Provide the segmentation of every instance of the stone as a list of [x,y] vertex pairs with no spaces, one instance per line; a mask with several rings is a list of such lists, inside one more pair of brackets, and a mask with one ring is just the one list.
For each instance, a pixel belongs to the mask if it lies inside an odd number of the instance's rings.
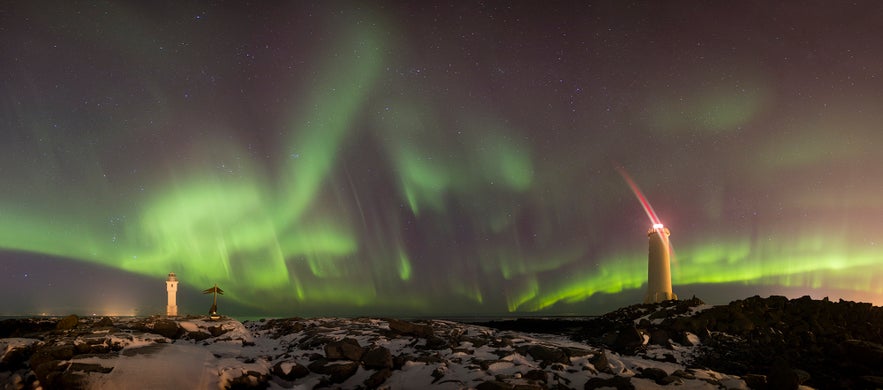
[[620,352],[632,354],[643,346],[644,340],[642,334],[633,326],[629,327],[625,327],[620,329],[614,342],[612,347]]
[[585,383],[584,388],[586,390],[592,390],[611,387],[620,390],[634,390],[635,388],[628,377],[615,376],[610,378],[606,378],[595,377],[591,378]]
[[527,348],[526,354],[532,357],[534,360],[542,362],[543,366],[554,363],[569,363],[569,359],[564,351],[554,348],[538,345],[534,345]]
[[680,385],[684,383],[684,379],[676,376],[670,375],[658,380],[657,379],[657,383],[664,386],[675,384],[673,385]]
[[742,376],[742,378],[745,382],[748,387],[752,389],[767,389],[767,378],[765,375],[755,374],[747,374]]
[[434,334],[433,329],[427,325],[416,324],[402,320],[392,319],[387,319],[390,330],[403,335],[410,335],[423,338],[431,338]]
[[390,369],[381,369],[376,372],[363,382],[364,386],[369,389],[375,389],[381,386],[388,378],[392,376],[392,373]]
[[672,346],[669,340],[671,338],[667,330],[661,329],[654,329],[649,332],[650,337],[649,342],[651,344],[663,346],[667,348],[671,348]]
[[609,361],[604,351],[600,351],[600,352],[592,356],[589,361],[594,367],[597,371],[612,374],[612,370],[610,366]]
[[212,337],[217,337],[223,334],[228,332],[229,330],[225,329],[221,326],[210,326],[209,325],[208,330]]
[[777,360],[770,368],[769,374],[767,377],[768,388],[780,390],[798,390],[800,383],[797,373],[783,360]]
[[668,376],[668,373],[661,369],[653,367],[646,367],[636,376],[653,380],[658,381]]
[[85,363],[73,362],[66,370],[73,371],[78,371],[88,373],[93,373],[91,372],[100,373],[110,373],[113,369],[113,367],[105,367],[99,364]]
[[271,369],[272,374],[282,379],[289,381],[305,377],[309,374],[309,370],[305,367],[293,361],[279,361]]
[[195,340],[196,341],[202,341],[212,337],[211,334],[205,332],[199,331],[195,331],[197,332],[188,332],[183,338]]
[[79,320],[78,316],[72,314],[64,317],[57,322],[56,327],[57,330],[69,330],[75,328],[78,324]]
[[680,369],[675,371],[672,374],[672,376],[675,376],[686,379],[696,379],[695,375],[689,372]]
[[179,327],[178,323],[172,320],[165,319],[161,319],[154,322],[152,332],[171,339],[176,339],[181,336],[184,332],[183,328]]
[[359,367],[358,363],[354,362],[347,362],[343,363],[332,364],[326,367],[327,372],[330,376],[331,382],[336,383],[341,383],[345,381],[352,376],[357,372]]
[[102,319],[95,323],[96,328],[97,327],[110,327],[114,326],[113,320],[109,317],[106,316],[102,318]]
[[393,361],[391,353],[387,348],[379,346],[370,349],[362,355],[362,361],[366,369],[376,369],[393,368]]
[[269,377],[265,374],[256,371],[248,370],[240,376],[233,378],[229,383],[229,388],[234,389],[264,389],[269,387]]
[[309,370],[316,373],[324,375],[329,375],[331,383],[342,383],[357,372],[359,365],[357,362],[351,361],[344,361],[330,362],[324,359],[320,359],[309,364]]
[[523,377],[525,379],[537,381],[545,383],[548,381],[548,374],[542,370],[538,370],[534,369],[536,370],[531,370],[524,374]]
[[476,390],[513,390],[514,386],[504,382],[496,380],[486,381],[476,386]]
[[327,343],[324,347],[325,357],[330,360],[339,360],[343,359],[355,361],[360,361],[364,350],[355,339],[347,337],[341,340]]

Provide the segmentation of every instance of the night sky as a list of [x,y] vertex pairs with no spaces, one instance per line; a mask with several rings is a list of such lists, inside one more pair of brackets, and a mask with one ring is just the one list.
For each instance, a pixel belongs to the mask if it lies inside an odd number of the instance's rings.
[[233,315],[398,315],[402,316],[596,314],[641,301],[645,288],[649,220],[616,166],[624,168],[640,186],[671,233],[674,293],[719,304],[757,294],[840,298],[883,304],[883,55],[883,3],[877,1],[589,2],[291,2],[252,3],[20,1],[0,7],[0,314],[164,314],[166,274],[174,271],[181,281],[180,312],[204,313],[212,300],[198,292],[216,283],[225,290],[218,309]]

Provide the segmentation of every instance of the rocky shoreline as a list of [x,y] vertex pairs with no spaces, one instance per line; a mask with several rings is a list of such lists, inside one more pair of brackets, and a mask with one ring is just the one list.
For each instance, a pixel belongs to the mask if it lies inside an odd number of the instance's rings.
[[[644,356],[650,349],[657,355],[660,349],[671,349],[673,345],[697,345],[689,364],[693,367],[700,367],[740,376],[754,389],[778,389],[797,388],[800,384],[823,389],[883,389],[883,308],[864,303],[845,301],[814,300],[807,296],[791,300],[781,296],[761,297],[755,296],[718,306],[706,305],[697,298],[652,304],[630,306],[586,321],[524,319],[483,323],[493,328],[532,332],[565,334],[572,338],[628,355]],[[663,358],[672,359],[671,354],[662,353]]]
[[632,306],[592,319],[524,319],[473,324],[437,320],[412,322],[395,319],[296,318],[240,322],[227,318],[214,322],[201,317],[98,318],[16,319],[0,321],[0,382],[7,388],[112,388],[150,386],[221,388],[362,388],[591,389],[609,387],[624,389],[676,386],[683,388],[751,388],[762,389],[833,388],[870,389],[883,387],[883,325],[883,309],[858,302],[754,297],[720,306],[709,306],[696,299]]

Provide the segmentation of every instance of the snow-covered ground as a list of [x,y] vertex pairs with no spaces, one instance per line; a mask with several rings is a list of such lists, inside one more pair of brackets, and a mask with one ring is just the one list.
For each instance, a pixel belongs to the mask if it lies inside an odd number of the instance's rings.
[[[712,371],[689,368],[688,362],[694,347],[674,345],[672,349],[656,350],[652,346],[642,356],[622,356],[607,350],[557,336],[501,331],[485,327],[440,320],[411,323],[397,320],[324,318],[276,320],[243,323],[230,319],[215,321],[191,318],[175,321],[180,331],[172,338],[132,329],[158,327],[135,319],[116,320],[113,327],[79,327],[76,334],[61,335],[50,342],[116,346],[110,353],[79,353],[56,362],[62,373],[75,374],[88,388],[103,389],[183,388],[194,389],[214,389],[259,387],[307,389],[315,387],[417,389],[509,388],[536,389],[556,387],[582,389],[628,383],[638,389],[654,389],[670,383],[684,389],[748,388],[740,378]],[[4,359],[12,350],[45,344],[50,339],[9,338],[0,340]],[[23,384],[24,369],[4,374],[7,384]]]

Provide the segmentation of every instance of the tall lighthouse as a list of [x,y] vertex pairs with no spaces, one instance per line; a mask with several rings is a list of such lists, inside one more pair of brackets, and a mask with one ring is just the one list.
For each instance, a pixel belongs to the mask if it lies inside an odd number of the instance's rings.
[[648,254],[648,289],[643,303],[656,303],[668,300],[674,300],[678,299],[676,294],[672,292],[670,262],[670,245],[669,241],[670,231],[661,224],[656,222],[652,228],[648,230],[648,239],[649,243]]
[[178,280],[174,272],[170,272],[166,281],[167,291],[167,317],[173,317],[177,316],[178,309],[177,311],[176,295],[178,284]]

